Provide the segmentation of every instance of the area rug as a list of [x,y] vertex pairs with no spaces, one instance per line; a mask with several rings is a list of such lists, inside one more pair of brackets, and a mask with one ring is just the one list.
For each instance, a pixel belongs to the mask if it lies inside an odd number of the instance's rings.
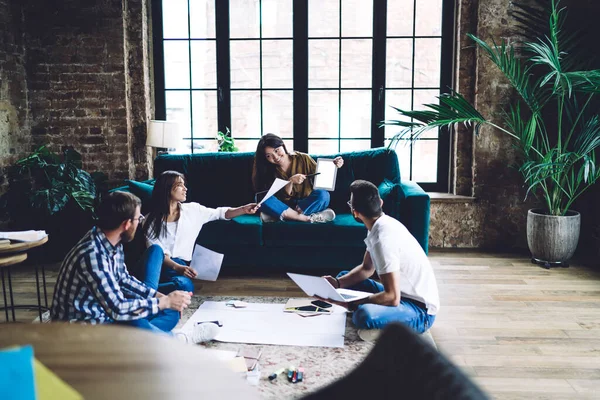
[[[369,352],[373,345],[360,339],[348,316],[346,325],[345,342],[345,348],[299,347],[293,346],[259,345],[212,342],[202,345],[209,349],[230,350],[236,351],[247,348],[262,348],[262,354],[259,361],[261,372],[258,389],[263,399],[297,399],[326,385],[345,375],[363,360]],[[206,297],[193,296],[191,305],[184,312],[178,327],[182,326],[204,301],[221,301],[238,300],[253,303],[286,303],[289,298],[273,297],[224,297],[220,296]],[[288,382],[283,373],[274,381],[268,381],[268,376],[279,368],[286,368],[289,366],[304,367],[304,381],[296,384]]]

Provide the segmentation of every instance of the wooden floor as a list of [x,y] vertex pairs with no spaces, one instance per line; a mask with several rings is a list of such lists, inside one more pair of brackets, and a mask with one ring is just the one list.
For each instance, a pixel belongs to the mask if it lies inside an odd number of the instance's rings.
[[[600,273],[576,265],[566,269],[545,270],[532,264],[523,256],[496,255],[477,252],[443,252],[430,253],[439,285],[442,306],[431,333],[440,349],[496,399],[587,399],[600,398]],[[251,295],[276,296],[302,296],[295,285],[281,274],[242,277],[224,276],[214,283],[203,283],[197,286],[196,294],[236,296]],[[32,271],[25,268],[18,272],[15,267],[13,282],[16,304],[37,301]],[[56,265],[47,267],[48,287],[51,293],[57,270]],[[36,313],[18,311],[19,321],[31,321],[36,317]]]

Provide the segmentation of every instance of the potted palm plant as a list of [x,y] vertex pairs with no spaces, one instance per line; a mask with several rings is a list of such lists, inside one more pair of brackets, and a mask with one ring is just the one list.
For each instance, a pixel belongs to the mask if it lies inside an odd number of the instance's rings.
[[468,35],[507,79],[518,95],[518,100],[504,109],[502,121],[498,123],[485,118],[460,93],[452,92],[439,96],[439,104],[425,104],[426,110],[411,111],[395,108],[402,118],[384,122],[380,125],[400,126],[401,130],[393,138],[390,145],[395,145],[401,139],[417,140],[426,131],[443,127],[453,128],[457,123],[472,127],[479,135],[481,126],[486,125],[500,131],[509,137],[519,151],[518,165],[526,186],[526,196],[533,194],[543,203],[543,208],[528,210],[527,237],[533,260],[549,268],[552,264],[567,266],[577,246],[580,228],[580,214],[571,209],[573,202],[600,178],[600,167],[595,155],[600,144],[600,126],[597,98],[600,93],[600,71],[586,66],[589,57],[576,52],[576,36],[563,29],[567,9],[559,7],[558,0],[542,1],[545,7],[540,10],[513,3],[518,8],[517,19],[522,23],[526,38],[522,41],[509,46],[505,41],[488,43],[473,35]]

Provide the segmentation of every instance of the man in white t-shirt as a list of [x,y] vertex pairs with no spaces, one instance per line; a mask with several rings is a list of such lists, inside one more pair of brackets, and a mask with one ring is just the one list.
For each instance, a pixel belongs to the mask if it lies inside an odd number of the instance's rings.
[[[348,204],[355,219],[365,224],[369,232],[365,240],[367,248],[362,263],[350,271],[342,271],[336,277],[324,276],[335,287],[370,292],[374,294],[363,299],[348,303],[328,301],[345,307],[354,312],[352,320],[359,329],[359,336],[365,340],[371,340],[389,323],[398,322],[408,326],[418,333],[426,332],[432,325],[439,307],[439,298],[437,285],[433,270],[425,252],[417,241],[402,223],[382,212],[383,202],[379,195],[377,187],[370,182],[362,180],[356,180],[350,186],[351,195]],[[376,271],[382,283],[369,279]]]

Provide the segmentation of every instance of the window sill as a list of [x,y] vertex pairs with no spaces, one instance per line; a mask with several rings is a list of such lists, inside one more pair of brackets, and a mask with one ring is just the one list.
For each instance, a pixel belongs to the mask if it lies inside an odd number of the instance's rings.
[[472,203],[476,201],[475,197],[456,195],[447,193],[435,192],[428,192],[432,203]]

